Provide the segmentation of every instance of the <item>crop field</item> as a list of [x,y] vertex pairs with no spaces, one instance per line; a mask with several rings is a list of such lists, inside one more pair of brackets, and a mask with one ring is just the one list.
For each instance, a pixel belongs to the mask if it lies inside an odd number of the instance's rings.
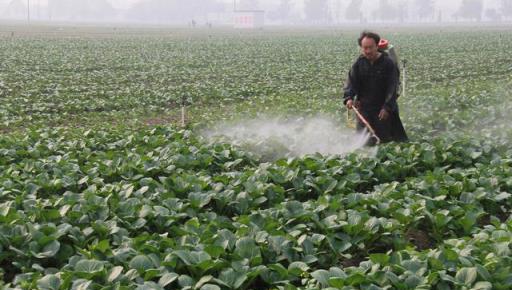
[[[232,143],[207,140],[199,132],[215,124],[265,116],[329,116],[344,125],[346,111],[341,105],[342,83],[358,52],[356,40],[359,30],[319,29],[250,31],[166,29],[45,27],[3,26],[0,31],[0,285],[4,289],[190,289],[207,290],[248,289],[512,289],[512,163],[512,28],[388,28],[376,29],[398,47],[401,59],[406,59],[406,94],[399,98],[401,116],[411,141],[403,144],[391,143],[379,146],[374,156],[357,151],[344,155],[317,154],[265,156]],[[181,100],[187,101],[188,127],[179,127]]]

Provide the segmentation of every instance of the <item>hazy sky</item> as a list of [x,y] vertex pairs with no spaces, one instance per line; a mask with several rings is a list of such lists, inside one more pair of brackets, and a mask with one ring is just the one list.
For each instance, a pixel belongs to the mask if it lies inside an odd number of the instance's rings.
[[[455,10],[460,4],[462,0],[435,0],[437,7],[444,9],[451,10]],[[124,8],[128,8],[135,3],[144,0],[108,0],[114,7],[123,9]],[[280,0],[258,0],[264,6],[273,6],[277,4]],[[484,0],[487,7],[495,7],[497,2],[500,0]],[[48,0],[29,0],[35,4],[39,3],[42,5],[46,5]],[[364,0],[366,5],[375,5],[371,2],[378,2],[378,0]],[[0,3],[7,4],[13,0],[0,0]],[[292,0],[292,2],[299,4],[305,0]],[[227,3],[233,3],[233,0],[218,0]],[[404,2],[404,0],[390,0],[391,3],[399,1],[400,2]],[[348,0],[343,1],[347,2]]]
[[[435,0],[435,11],[441,11],[443,17],[451,17],[457,10],[463,0]],[[107,0],[116,9],[127,10],[136,3],[144,1],[145,0]],[[267,11],[267,16],[271,14],[279,4],[281,0],[258,0],[259,4],[259,8]],[[371,14],[379,5],[380,0],[364,0],[362,8],[364,14],[366,18],[371,17]],[[305,14],[303,13],[304,0],[291,0],[293,6],[294,6],[291,13],[303,18]],[[20,0],[24,3],[30,2],[31,6],[35,9],[32,11],[41,11],[35,7],[42,7],[43,12],[48,3],[48,0]],[[484,10],[500,7],[498,3],[502,0],[483,0],[484,4]],[[410,7],[414,7],[413,0],[388,0],[390,4],[401,5],[405,3],[411,3]],[[327,0],[331,3],[340,3],[341,10],[346,7],[351,0]],[[14,0],[0,0],[0,17],[9,3],[10,3]],[[234,0],[216,0],[216,2],[223,2],[227,4],[232,4]],[[18,11],[16,18],[24,19],[23,12]],[[76,3],[85,0],[67,0],[68,3]],[[149,14],[145,16],[150,18],[153,16]],[[186,5],[186,0],[182,0],[184,4],[182,5]],[[34,18],[38,12],[34,12]],[[41,13],[41,18],[45,18],[44,17]],[[241,2],[241,0],[237,0],[237,2]],[[230,5],[226,5],[226,7],[230,7]]]
[[[140,1],[141,0],[108,0],[114,7],[119,8],[126,8],[130,7],[133,3]],[[47,5],[48,1],[49,0],[30,0],[30,2],[37,5],[38,3],[41,5]],[[0,3],[7,4],[5,3],[9,3],[13,0],[0,0]]]

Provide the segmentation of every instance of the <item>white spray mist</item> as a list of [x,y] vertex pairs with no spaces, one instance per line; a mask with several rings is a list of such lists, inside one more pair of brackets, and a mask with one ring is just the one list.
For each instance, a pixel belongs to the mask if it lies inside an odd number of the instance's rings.
[[345,155],[358,149],[363,147],[369,138],[369,134],[358,134],[352,129],[344,127],[342,123],[333,119],[323,116],[308,118],[284,119],[274,117],[270,119],[266,119],[262,118],[258,119],[241,121],[235,123],[218,125],[213,129],[203,132],[203,135],[210,140],[220,140],[229,142],[243,147],[254,152],[267,156],[272,155],[272,158],[291,157],[296,157],[305,155],[319,153],[323,155],[332,154]]

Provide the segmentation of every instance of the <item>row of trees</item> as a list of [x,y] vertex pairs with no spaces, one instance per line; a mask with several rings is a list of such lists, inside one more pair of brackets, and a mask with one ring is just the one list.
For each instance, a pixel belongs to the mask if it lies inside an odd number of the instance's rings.
[[[271,20],[279,21],[283,23],[300,22],[324,24],[342,21],[364,22],[369,21],[388,21],[392,22],[446,20],[450,18],[457,20],[480,20],[484,18],[498,21],[512,18],[512,0],[498,0],[500,4],[499,9],[485,9],[484,0],[461,0],[460,6],[453,15],[442,15],[434,0],[304,0],[303,13],[297,12],[296,0],[280,0],[279,4],[273,11],[267,11],[267,17]],[[114,9],[108,0],[48,0],[48,6],[40,6],[32,12],[35,18],[55,20],[101,20],[106,21],[119,19],[133,21],[159,23],[187,23],[193,19],[200,20],[207,19],[208,13],[221,13],[230,11],[233,7],[224,1],[218,0],[157,0],[141,0],[126,11],[121,12]],[[25,18],[28,10],[26,4],[30,2],[37,5],[38,0],[12,0],[4,13],[18,18]],[[262,8],[258,0],[237,0],[235,8],[241,10]],[[365,11],[364,2],[375,4],[371,11]]]
[[[30,13],[32,19],[66,21],[107,21],[124,20],[157,23],[186,23],[195,18],[200,18],[205,19],[208,13],[222,12],[226,11],[226,4],[222,2],[214,0],[189,0],[185,3],[181,0],[144,0],[137,2],[127,10],[121,11],[115,9],[108,0],[48,0],[46,5],[40,5],[40,1],[34,0],[12,0],[3,11],[0,11],[0,16],[4,16],[5,18],[26,19]],[[30,4],[30,9],[26,6]]]
[[3,11],[0,11],[2,17],[16,19],[27,19],[25,18],[50,20],[54,19],[65,20],[103,20],[111,18],[115,16],[117,12],[107,0],[83,0],[79,1],[59,0],[48,0],[47,5],[43,5],[37,0],[12,0]]
[[226,8],[224,3],[213,0],[187,0],[185,4],[183,0],[147,0],[138,2],[127,11],[126,16],[129,20],[134,20],[142,22],[155,22],[164,23],[168,22],[173,23],[186,23],[194,19],[199,20],[197,19],[206,20],[208,13],[224,12]]
[[[436,2],[433,0],[394,1],[384,0],[379,0],[375,9],[371,12],[363,11],[363,0],[305,0],[304,12],[307,21],[320,23],[327,22],[334,22],[338,20],[359,21],[368,21],[368,17],[374,20],[387,21],[403,21],[412,19],[418,21],[436,20],[441,21],[443,16],[447,19],[450,18],[457,20],[461,19],[470,20],[482,20],[482,18],[498,21],[512,17],[512,0],[500,0],[500,9],[493,8],[485,9],[484,4],[484,0],[463,0],[456,12],[452,15],[444,15],[436,7]],[[289,13],[292,0],[281,0],[278,9],[274,14],[276,19],[286,19],[290,17]]]

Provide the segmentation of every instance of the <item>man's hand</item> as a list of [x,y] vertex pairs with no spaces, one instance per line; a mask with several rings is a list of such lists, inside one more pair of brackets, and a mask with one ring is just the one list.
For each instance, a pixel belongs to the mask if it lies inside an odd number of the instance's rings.
[[346,103],[346,107],[349,111],[350,110],[352,109],[354,104],[353,100],[348,100]]
[[378,116],[379,120],[387,120],[389,116],[389,112],[385,109],[383,109],[385,108],[381,109]]
[[354,106],[357,109],[359,109],[360,102],[358,101],[348,100],[346,104],[347,109],[351,110]]

